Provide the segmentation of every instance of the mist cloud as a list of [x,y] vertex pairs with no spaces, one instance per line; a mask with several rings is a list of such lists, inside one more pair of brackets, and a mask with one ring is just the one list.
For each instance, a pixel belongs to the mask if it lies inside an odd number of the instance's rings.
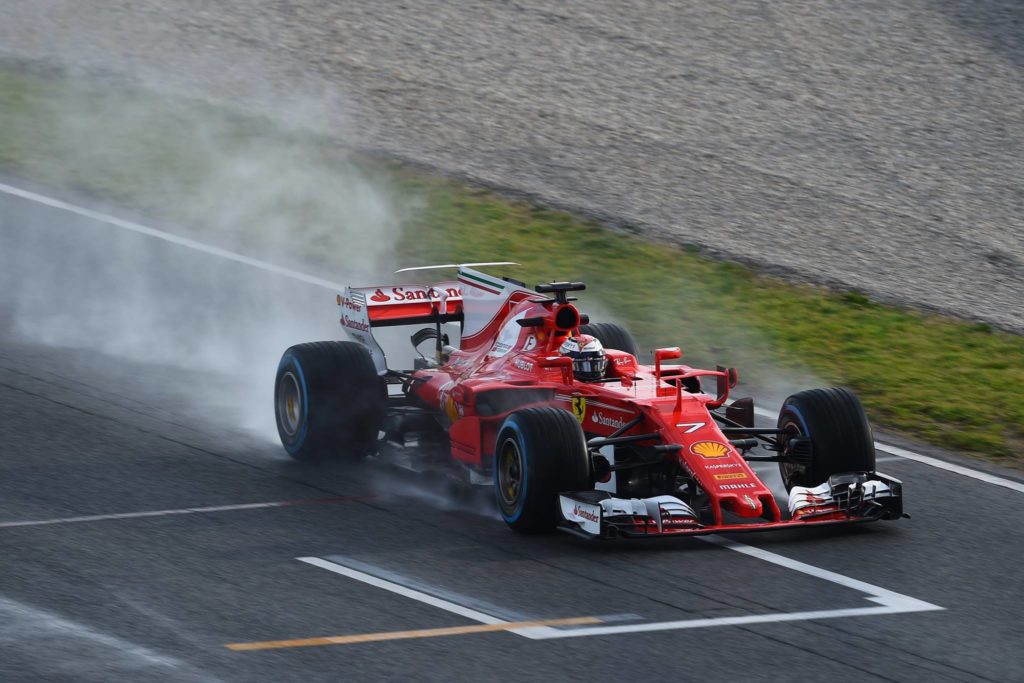
[[[157,92],[116,89],[108,99],[71,80],[44,113],[66,176],[94,193],[94,205],[109,197],[142,207],[137,211],[162,227],[217,246],[299,270],[307,270],[335,282],[361,284],[391,270],[394,246],[412,201],[401,201],[385,180],[371,177],[341,150],[321,144],[298,127],[311,107],[297,105],[296,121],[261,121],[250,130],[239,126],[239,118]],[[0,332],[20,340],[52,346],[87,349],[136,362],[169,365],[231,378],[221,395],[209,396],[184,386],[176,389],[219,408],[230,406],[239,425],[276,438],[271,401],[274,373],[282,350],[297,342],[342,338],[333,292],[57,210],[11,200],[15,209],[3,217],[0,240]],[[109,212],[131,218],[131,212],[117,205]]]

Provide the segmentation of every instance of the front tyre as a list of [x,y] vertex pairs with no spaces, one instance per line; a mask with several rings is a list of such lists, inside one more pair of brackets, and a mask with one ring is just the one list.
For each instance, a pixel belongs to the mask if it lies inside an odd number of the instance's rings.
[[354,458],[373,452],[383,423],[386,405],[386,384],[378,374],[368,351],[362,346],[353,342],[326,341],[295,345],[285,351],[279,364],[275,385],[275,413],[279,436],[286,451],[296,460],[315,460],[335,456]]
[[514,530],[523,533],[541,533],[552,530],[558,522],[558,493],[565,491],[579,491],[590,487],[590,468],[588,452],[583,432],[575,416],[567,411],[550,407],[535,407],[516,411],[508,416],[499,430],[494,454],[494,485],[499,511],[504,521]]
[[818,486],[834,474],[850,472],[873,472],[875,468],[875,452],[871,427],[861,404],[853,392],[845,388],[827,388],[801,391],[787,398],[780,411],[777,427],[783,431],[779,438],[782,453],[786,453],[792,439],[800,437],[809,439],[811,443],[810,455],[805,464],[780,462],[780,472],[787,491],[794,486]]

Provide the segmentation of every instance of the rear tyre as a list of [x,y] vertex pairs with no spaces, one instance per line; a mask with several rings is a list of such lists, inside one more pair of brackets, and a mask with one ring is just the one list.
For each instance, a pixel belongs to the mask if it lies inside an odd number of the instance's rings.
[[780,470],[787,492],[794,486],[816,486],[826,481],[833,474],[858,471],[873,472],[875,468],[875,454],[872,431],[860,401],[848,388],[827,388],[801,391],[788,397],[781,408],[777,428],[784,430],[779,439],[782,453],[786,452],[789,440],[795,437],[807,437],[811,442],[810,461],[806,464],[780,463]]
[[631,334],[623,327],[614,323],[589,323],[577,326],[580,334],[587,334],[597,338],[605,348],[627,352],[638,358],[638,350],[637,345]]
[[384,379],[378,375],[370,353],[362,346],[353,342],[326,341],[295,345],[285,351],[279,364],[275,386],[275,415],[280,439],[286,451],[297,460],[316,460],[336,456],[348,458],[359,457],[375,451],[386,408],[387,391]]
[[494,485],[499,512],[506,523],[514,530],[523,533],[542,533],[552,530],[558,522],[558,496],[559,492],[584,490],[590,487],[590,463],[583,432],[575,416],[567,411],[550,407],[535,407],[516,411],[508,416],[499,430],[494,454]]

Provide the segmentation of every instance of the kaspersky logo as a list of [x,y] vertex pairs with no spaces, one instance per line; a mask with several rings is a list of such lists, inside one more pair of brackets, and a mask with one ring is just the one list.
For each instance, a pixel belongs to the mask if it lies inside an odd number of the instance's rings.
[[713,441],[699,441],[690,446],[690,451],[693,453],[702,457],[712,459],[726,457],[729,453],[729,449],[724,443]]

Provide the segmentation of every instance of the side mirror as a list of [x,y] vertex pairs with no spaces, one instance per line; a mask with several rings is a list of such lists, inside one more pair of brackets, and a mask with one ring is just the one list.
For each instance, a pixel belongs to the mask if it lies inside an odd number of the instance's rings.
[[721,406],[728,397],[730,389],[735,387],[738,382],[738,373],[735,368],[726,368],[722,366],[717,366],[717,396],[715,401],[708,404],[709,407],[714,408]]
[[567,356],[554,356],[541,359],[540,366],[545,368],[554,367],[560,368],[562,372],[562,379],[566,384],[570,384],[574,381],[573,364],[572,358]]
[[668,347],[654,350],[656,383],[660,385],[661,375],[661,365],[663,360],[677,359],[681,358],[681,349],[678,347]]

